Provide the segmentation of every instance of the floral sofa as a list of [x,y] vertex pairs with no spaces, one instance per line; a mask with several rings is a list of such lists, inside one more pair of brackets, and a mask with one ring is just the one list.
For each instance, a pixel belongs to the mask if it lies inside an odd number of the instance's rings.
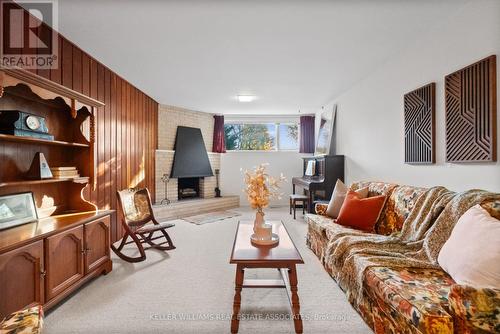
[[35,305],[19,311],[13,313],[3,320],[0,321],[0,334],[37,334],[41,333],[43,325],[43,309],[41,305]]
[[[491,332],[500,333],[500,291],[491,289],[475,289],[471,287],[456,284],[447,273],[439,269],[369,267],[363,274],[363,297],[361,302],[355,302],[346,290],[348,299],[370,327],[377,333],[487,333]],[[351,185],[352,190],[369,186],[369,196],[386,195],[387,199],[376,225],[373,233],[387,235],[399,232],[417,200],[427,190],[422,188],[377,182],[359,182]],[[316,204],[316,213],[305,216],[308,223],[307,245],[317,256],[329,274],[333,277],[339,268],[332,267],[331,261],[325,261],[328,243],[337,233],[348,233],[350,229],[336,224],[332,218],[326,216],[326,204]],[[482,205],[494,216],[500,219],[500,202],[490,202]]]

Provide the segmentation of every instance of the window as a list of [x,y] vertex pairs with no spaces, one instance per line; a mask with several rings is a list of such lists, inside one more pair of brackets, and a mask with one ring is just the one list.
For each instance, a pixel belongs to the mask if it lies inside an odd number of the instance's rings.
[[278,132],[279,136],[278,145],[280,150],[298,150],[298,123],[292,124],[278,124]]
[[298,125],[294,123],[227,123],[224,125],[225,133],[226,150],[250,150],[272,151],[281,150],[298,150]]

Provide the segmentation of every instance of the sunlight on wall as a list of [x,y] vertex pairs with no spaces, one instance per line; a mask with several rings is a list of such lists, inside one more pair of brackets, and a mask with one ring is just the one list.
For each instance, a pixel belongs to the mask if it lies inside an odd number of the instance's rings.
[[145,178],[145,158],[143,153],[141,160],[141,162],[139,166],[139,171],[132,179],[128,186],[130,188],[134,188],[138,186]]
[[101,164],[100,162],[97,168],[97,177],[104,176],[106,168],[106,164],[105,162],[101,162]]

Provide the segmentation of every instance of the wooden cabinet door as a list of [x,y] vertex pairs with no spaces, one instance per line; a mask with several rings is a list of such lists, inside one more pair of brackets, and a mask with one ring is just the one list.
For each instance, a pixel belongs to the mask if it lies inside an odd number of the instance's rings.
[[1,319],[13,312],[32,304],[44,302],[43,293],[43,241],[38,241],[28,245],[0,255],[0,319]]
[[47,274],[46,277],[46,300],[50,300],[82,278],[84,274],[84,263],[83,259],[84,251],[83,226],[79,226],[47,238],[45,248],[45,266]]
[[108,215],[107,217],[85,224],[84,230],[85,240],[85,274],[89,273],[110,259],[110,219]]

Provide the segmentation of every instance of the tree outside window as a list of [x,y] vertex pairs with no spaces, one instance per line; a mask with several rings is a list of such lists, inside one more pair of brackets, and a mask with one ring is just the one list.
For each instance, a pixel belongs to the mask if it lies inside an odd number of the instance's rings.
[[283,150],[298,150],[298,126],[296,123],[284,124],[273,123],[255,124],[252,123],[248,124],[225,124],[225,141],[227,150],[232,150],[253,151],[258,150],[262,151]]

